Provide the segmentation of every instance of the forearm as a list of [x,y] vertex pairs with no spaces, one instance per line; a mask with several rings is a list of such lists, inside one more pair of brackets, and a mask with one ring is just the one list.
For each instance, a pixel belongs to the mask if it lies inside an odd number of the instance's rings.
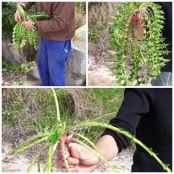
[[114,139],[111,135],[106,135],[102,136],[97,142],[96,145],[98,149],[99,152],[104,156],[106,160],[111,160],[116,154],[117,156],[118,151],[118,147],[117,144]]

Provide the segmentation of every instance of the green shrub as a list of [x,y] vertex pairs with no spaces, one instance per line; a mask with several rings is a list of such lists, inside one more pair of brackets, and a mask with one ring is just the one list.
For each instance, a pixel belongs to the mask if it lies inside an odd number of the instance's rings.
[[17,64],[13,64],[6,60],[3,60],[2,65],[2,72],[9,73],[27,73],[30,69],[30,68],[35,66],[35,62],[24,63],[19,65]]
[[13,28],[16,22],[15,22],[14,18],[14,14],[16,10],[16,4],[12,2],[2,2],[2,36],[3,38],[7,38],[12,39],[12,36]]

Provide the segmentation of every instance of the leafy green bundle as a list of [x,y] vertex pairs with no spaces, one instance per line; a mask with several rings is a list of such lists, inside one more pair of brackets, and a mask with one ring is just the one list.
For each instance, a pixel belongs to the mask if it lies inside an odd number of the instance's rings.
[[116,58],[113,64],[112,71],[115,76],[118,83],[122,85],[139,85],[147,83],[151,80],[156,78],[159,74],[161,69],[169,60],[163,58],[169,53],[167,50],[167,44],[164,42],[165,40],[162,35],[162,31],[164,23],[164,13],[161,9],[161,6],[155,3],[151,2],[129,2],[127,3],[120,3],[117,13],[115,15],[110,26],[110,38],[111,54],[115,56]]
[[[14,47],[18,49],[21,48],[22,48],[28,43],[34,47],[36,50],[37,48],[37,32],[35,28],[33,26],[32,30],[26,30],[21,21],[14,26],[13,31],[12,39]],[[38,12],[34,14],[32,12],[32,14],[25,12],[23,8],[22,8],[20,4],[17,4],[17,9],[21,17],[22,21],[27,21],[29,20],[33,22],[33,23],[36,22],[37,19],[41,17],[48,17],[48,15],[44,12]]]

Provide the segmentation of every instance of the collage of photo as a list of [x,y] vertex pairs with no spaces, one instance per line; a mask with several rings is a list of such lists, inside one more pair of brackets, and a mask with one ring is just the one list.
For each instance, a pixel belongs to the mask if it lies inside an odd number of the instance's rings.
[[32,172],[108,172],[172,172],[172,154],[173,150],[172,137],[172,92],[173,88],[172,75],[172,49],[173,1],[116,1],[70,1],[17,1],[1,1],[1,51],[1,115],[1,145],[2,149],[1,154],[1,172],[15,172],[19,173]]

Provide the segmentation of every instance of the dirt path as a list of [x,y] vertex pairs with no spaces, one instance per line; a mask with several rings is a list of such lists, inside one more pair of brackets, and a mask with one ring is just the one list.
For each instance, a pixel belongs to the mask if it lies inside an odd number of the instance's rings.
[[[30,164],[30,159],[23,155],[19,155],[13,156],[8,155],[8,153],[12,146],[8,143],[3,143],[2,146],[2,172],[26,172],[27,169],[29,164]],[[132,163],[132,157],[134,150],[133,146],[122,152],[116,157],[111,161],[111,163],[112,165],[117,167],[118,170],[122,172],[126,172],[130,171]],[[97,170],[95,171],[102,172],[109,172],[110,170],[107,166],[103,164],[104,165],[99,166]],[[32,172],[37,172],[37,168],[38,167],[34,166]],[[53,171],[55,172],[59,171],[55,168],[53,168]],[[41,165],[42,167],[42,164]]]

